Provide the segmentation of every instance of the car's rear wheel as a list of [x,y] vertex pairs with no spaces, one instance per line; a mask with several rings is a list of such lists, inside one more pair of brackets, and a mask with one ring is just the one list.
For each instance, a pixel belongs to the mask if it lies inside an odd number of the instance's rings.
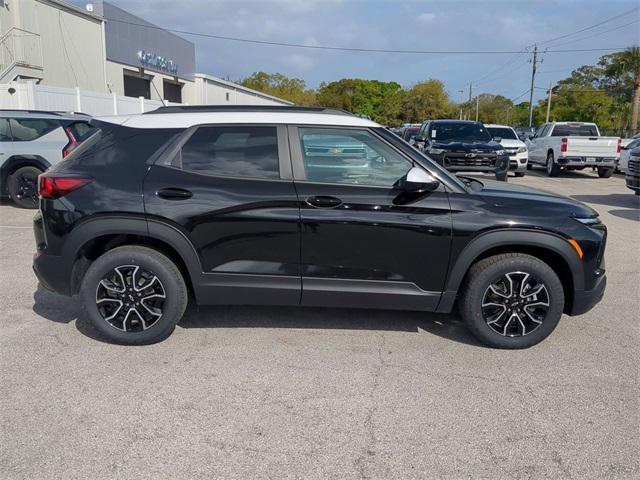
[[162,340],[169,336],[181,318],[187,306],[188,296],[186,285],[179,269],[172,261],[157,251],[143,246],[124,246],[108,251],[91,264],[82,282],[81,297],[84,309],[90,322],[109,340],[119,344],[140,345],[154,343]]
[[38,196],[37,187],[38,177],[43,171],[34,166],[26,166],[18,169],[10,175],[7,182],[7,186],[9,194],[16,205],[21,208],[32,209],[38,208]]
[[530,255],[518,253],[509,253],[486,258],[473,265],[468,274],[463,289],[459,305],[461,314],[470,331],[483,343],[491,347],[513,349],[528,348],[542,341],[555,329],[563,312],[564,294],[561,282],[551,267],[539,259]]
[[598,176],[601,178],[609,178],[613,175],[614,169],[613,167],[599,167],[597,168]]
[[546,168],[547,174],[549,177],[556,177],[559,175],[560,171],[560,167],[554,160],[554,156],[552,152],[549,152],[547,156],[546,164]]

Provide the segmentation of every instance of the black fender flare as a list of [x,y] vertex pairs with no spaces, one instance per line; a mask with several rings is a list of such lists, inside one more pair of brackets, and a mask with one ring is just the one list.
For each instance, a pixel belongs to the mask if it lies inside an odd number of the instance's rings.
[[[77,258],[82,247],[92,240],[98,237],[117,234],[142,236],[164,243],[172,248],[178,254],[185,265],[192,282],[197,282],[199,277],[202,273],[201,263],[194,247],[185,235],[177,228],[162,222],[146,218],[142,216],[138,217],[128,216],[108,216],[95,217],[84,222],[73,230],[65,244],[62,253],[63,257],[73,259]],[[68,272],[69,278],[73,280],[72,271]]]
[[566,239],[555,233],[531,230],[513,230],[495,230],[478,235],[467,244],[450,268],[442,300],[437,310],[441,312],[451,311],[456,295],[467,272],[476,259],[489,250],[498,247],[519,247],[523,246],[542,248],[558,255],[564,260],[570,269],[574,290],[582,290],[584,286],[584,274],[580,259],[576,252]]

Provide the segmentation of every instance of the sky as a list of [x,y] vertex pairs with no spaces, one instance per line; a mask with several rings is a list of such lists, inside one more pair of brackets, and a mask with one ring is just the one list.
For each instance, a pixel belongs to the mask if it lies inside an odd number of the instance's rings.
[[[407,50],[464,50],[519,50],[540,41],[541,50],[617,48],[640,44],[640,0],[626,0],[443,0],[437,1],[321,0],[109,0],[114,4],[157,25],[165,28],[266,41],[357,48]],[[234,80],[241,79],[256,71],[278,72],[303,79],[311,87],[342,78],[359,78],[395,81],[406,87],[431,78],[442,80],[453,100],[459,101],[468,95],[469,82],[474,83],[474,92],[501,94],[517,101],[527,100],[531,77],[530,54],[413,54],[346,52],[259,45],[180,34],[196,44],[196,71]],[[583,52],[557,53],[547,52],[542,54],[536,81],[536,98],[543,98],[549,82],[565,78],[574,69],[584,64],[594,64],[604,52]],[[626,12],[623,16],[592,29],[550,42],[546,41],[573,32]]]

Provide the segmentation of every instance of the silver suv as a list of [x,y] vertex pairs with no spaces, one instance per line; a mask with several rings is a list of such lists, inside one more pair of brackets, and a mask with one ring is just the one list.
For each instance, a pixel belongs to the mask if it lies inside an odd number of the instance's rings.
[[92,128],[89,124],[90,117],[82,114],[16,110],[0,110],[0,195],[10,197],[17,206],[24,208],[38,208],[37,177],[52,165],[60,161],[90,135]]

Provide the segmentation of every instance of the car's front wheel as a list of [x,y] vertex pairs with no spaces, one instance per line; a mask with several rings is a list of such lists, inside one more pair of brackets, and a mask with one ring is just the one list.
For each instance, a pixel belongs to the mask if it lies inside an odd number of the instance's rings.
[[80,294],[83,306],[89,320],[108,340],[119,344],[138,345],[150,344],[163,340],[170,335],[183,315],[188,301],[188,292],[181,272],[173,262],[158,251],[143,246],[123,246],[111,250],[102,255],[91,264],[84,277]]
[[38,208],[38,193],[37,189],[38,177],[43,171],[33,166],[25,166],[18,169],[10,175],[7,182],[7,186],[9,194],[14,203],[20,208],[33,209]]
[[497,348],[518,349],[531,347],[546,338],[556,327],[562,314],[564,305],[564,294],[562,285],[558,277],[551,267],[539,259],[530,255],[518,253],[508,253],[485,258],[472,266],[465,281],[459,305],[461,314],[467,326],[477,339],[489,346]]

